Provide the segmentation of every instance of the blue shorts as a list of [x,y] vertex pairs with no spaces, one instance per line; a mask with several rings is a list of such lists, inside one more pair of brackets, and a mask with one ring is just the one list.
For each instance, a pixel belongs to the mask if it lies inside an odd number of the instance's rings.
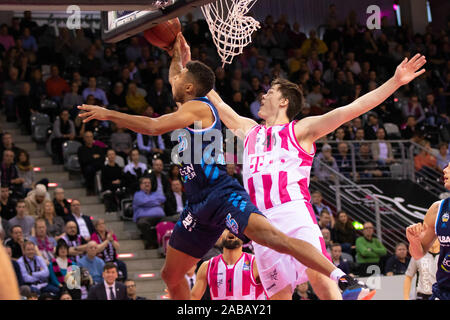
[[251,201],[249,196],[243,187],[234,178],[232,182],[228,181],[224,183],[214,186],[203,201],[196,203],[188,203],[181,214],[179,219],[175,226],[171,237],[169,241],[170,246],[187,254],[195,258],[201,259],[214,245],[226,228],[236,236],[245,242],[250,241],[244,234],[251,213],[263,214]]
[[450,290],[444,288],[440,288],[437,283],[434,283],[432,287],[432,295],[430,298],[430,300],[450,300]]

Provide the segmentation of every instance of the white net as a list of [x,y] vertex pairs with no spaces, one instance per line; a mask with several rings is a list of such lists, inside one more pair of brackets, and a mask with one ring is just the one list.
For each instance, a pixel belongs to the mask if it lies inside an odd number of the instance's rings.
[[208,24],[220,57],[223,63],[222,68],[226,63],[230,64],[236,55],[242,54],[243,50],[252,40],[252,33],[257,30],[260,26],[259,22],[252,17],[246,15],[257,0],[218,0],[201,7],[203,13]]

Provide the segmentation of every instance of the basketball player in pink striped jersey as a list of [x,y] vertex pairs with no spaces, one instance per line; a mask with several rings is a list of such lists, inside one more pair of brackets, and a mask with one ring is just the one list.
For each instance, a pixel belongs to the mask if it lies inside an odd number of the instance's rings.
[[[301,89],[295,84],[283,79],[274,80],[270,89],[263,97],[258,115],[265,121],[265,125],[259,125],[253,120],[240,116],[213,91],[208,94],[208,98],[215,105],[224,124],[238,136],[244,139],[243,174],[245,187],[252,201],[272,223],[277,228],[289,236],[309,242],[324,254],[329,257],[310,202],[309,185],[311,167],[316,150],[315,141],[332,132],[345,123],[365,113],[379,105],[403,85],[408,83],[425,72],[422,68],[426,62],[425,57],[418,54],[408,61],[407,57],[397,68],[394,76],[378,88],[359,98],[350,104],[336,109],[320,116],[307,117],[299,121],[292,121],[305,103]],[[269,299],[291,299],[293,290],[297,284],[303,283],[308,278],[316,294],[322,299],[354,299],[350,290],[341,295],[337,284],[322,274],[307,268],[295,259],[255,243],[254,247],[260,278]]]
[[210,289],[210,295],[212,300],[266,300],[266,296],[262,285],[259,280],[259,277],[255,261],[255,256],[242,251],[243,242],[226,229],[222,234],[221,239],[223,250],[223,254],[214,257],[207,261],[203,262],[198,271],[196,282],[191,292],[191,300],[201,300],[208,284]]

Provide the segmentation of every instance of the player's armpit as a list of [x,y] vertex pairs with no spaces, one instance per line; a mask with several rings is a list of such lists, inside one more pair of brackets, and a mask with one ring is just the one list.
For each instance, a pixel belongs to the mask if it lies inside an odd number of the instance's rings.
[[203,296],[207,287],[207,273],[208,265],[209,261],[204,261],[206,262],[203,262],[199,269],[197,273],[196,280],[195,284],[191,291],[191,300],[200,300]]
[[422,240],[422,245],[424,252],[425,253],[429,251],[434,242],[437,238],[437,236],[435,232],[435,225],[437,216],[441,203],[441,201],[437,201],[430,207],[425,216],[423,224],[424,224],[424,234]]

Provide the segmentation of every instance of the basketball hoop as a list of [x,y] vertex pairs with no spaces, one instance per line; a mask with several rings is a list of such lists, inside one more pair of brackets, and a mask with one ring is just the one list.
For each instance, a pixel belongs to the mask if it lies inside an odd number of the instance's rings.
[[203,6],[201,8],[209,27],[219,54],[223,63],[222,68],[226,63],[231,64],[234,57],[243,53],[243,49],[252,41],[251,37],[253,32],[260,28],[260,24],[252,17],[246,15],[257,0],[218,0]]

